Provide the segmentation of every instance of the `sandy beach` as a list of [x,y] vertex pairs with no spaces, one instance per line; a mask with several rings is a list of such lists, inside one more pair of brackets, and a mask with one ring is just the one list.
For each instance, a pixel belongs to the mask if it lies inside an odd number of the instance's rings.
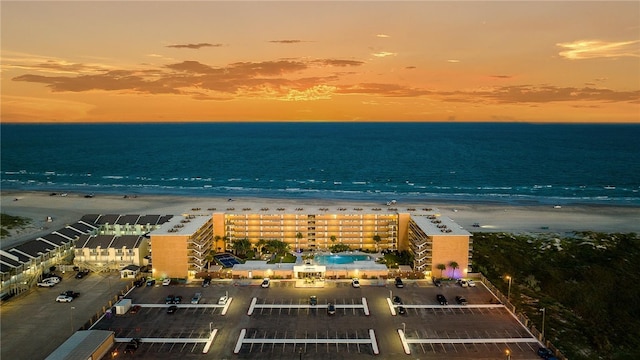
[[[98,195],[86,199],[83,194],[69,193],[64,196],[40,192],[25,192],[3,191],[1,195],[0,209],[2,213],[33,219],[31,225],[2,240],[2,248],[7,248],[49,233],[77,221],[85,214],[156,214],[161,215],[170,214],[177,215],[192,212],[194,208],[202,212],[215,208],[222,211],[230,206],[229,198],[140,195],[136,196]],[[434,202],[426,203],[407,203],[399,202],[394,205],[401,213],[402,209],[431,207],[439,210],[442,215],[450,218],[470,232],[488,231],[520,233],[529,232],[543,232],[562,233],[576,231],[620,232],[640,232],[640,207],[568,205],[557,208],[547,205],[515,206],[504,204],[470,204]],[[381,203],[314,199],[295,200],[291,199],[234,198],[232,202],[234,208],[242,208],[246,207],[256,209],[266,206],[327,206],[338,205],[348,207],[386,206]],[[47,223],[47,217],[51,217],[52,221]],[[476,222],[481,227],[473,227]]]

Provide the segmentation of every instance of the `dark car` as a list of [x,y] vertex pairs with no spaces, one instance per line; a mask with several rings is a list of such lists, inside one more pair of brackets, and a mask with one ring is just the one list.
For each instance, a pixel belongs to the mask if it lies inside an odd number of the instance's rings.
[[146,283],[146,286],[154,286],[156,282],[156,280],[154,279],[148,279]]
[[395,286],[398,288],[403,288],[404,286],[402,279],[400,277],[396,277],[395,280]]
[[441,294],[437,294],[436,297],[437,300],[440,305],[448,305],[448,302],[445,296]]
[[203,287],[207,287],[209,286],[211,282],[211,278],[205,278],[203,281],[202,287],[203,285]]
[[137,338],[135,338],[129,341],[129,344],[128,342],[124,350],[124,353],[127,354],[127,353],[131,354],[135,353],[135,352],[139,347],[141,340]]
[[66,291],[61,293],[60,295],[63,295],[68,296],[74,298],[76,298],[80,296],[80,293],[72,291],[73,290],[68,290]]
[[173,304],[174,302],[174,296],[172,295],[168,295],[165,299],[165,304]]
[[130,314],[135,314],[140,311],[141,307],[140,305],[134,305],[134,307],[133,305],[129,311]]
[[407,314],[406,313],[406,308],[405,310],[404,306],[399,306],[398,309],[398,314],[403,315]]
[[85,270],[87,269],[79,271],[78,271],[75,277],[78,279],[79,279],[83,278],[89,274],[89,270]]
[[310,296],[309,300],[309,304],[314,306],[317,305],[317,297],[315,296]]
[[395,305],[399,305],[403,304],[403,303],[400,297],[398,296],[394,296],[393,299],[393,304]]
[[145,280],[143,279],[139,279],[134,282],[134,286],[139,287],[143,286],[145,284]]
[[440,279],[434,278],[433,280],[433,284],[437,287],[441,287],[442,285],[442,283]]
[[327,309],[327,313],[330,315],[334,315],[336,311],[335,305],[331,303],[329,303]]
[[167,312],[168,314],[172,314],[176,312],[177,311],[177,307],[176,305],[172,305],[167,308]]
[[182,296],[178,295],[176,296],[174,296],[173,301],[174,304],[180,304],[182,300]]
[[467,301],[465,297],[461,296],[456,296],[455,298],[457,303],[461,305],[467,305]]
[[547,348],[540,347],[537,351],[538,356],[539,356],[544,359],[549,360],[557,360],[557,359],[551,350]]

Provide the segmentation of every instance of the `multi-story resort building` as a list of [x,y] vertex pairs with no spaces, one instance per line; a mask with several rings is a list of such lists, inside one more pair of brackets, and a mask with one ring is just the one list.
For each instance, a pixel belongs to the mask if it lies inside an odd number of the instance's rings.
[[[328,252],[334,244],[343,244],[354,250],[369,252],[404,250],[409,251],[414,257],[413,270],[428,276],[440,275],[439,265],[444,265],[449,276],[457,277],[464,276],[469,270],[469,261],[472,255],[471,234],[449,219],[441,216],[436,209],[399,209],[395,207],[362,207],[348,208],[339,206],[325,207],[298,205],[297,206],[245,208],[208,209],[205,213],[199,209],[189,214],[174,218],[149,234],[151,239],[154,276],[191,279],[204,270],[209,249],[217,253],[232,251],[234,240],[248,239],[252,248],[257,249],[261,240],[279,240],[288,244],[290,249],[298,253]],[[247,271],[255,277],[269,273],[256,263],[256,272]],[[271,271],[282,274],[284,270],[280,265],[274,265]],[[291,277],[297,277],[300,270],[288,267]],[[321,272],[326,271],[307,267],[309,272]],[[347,275],[359,272],[345,268]]]

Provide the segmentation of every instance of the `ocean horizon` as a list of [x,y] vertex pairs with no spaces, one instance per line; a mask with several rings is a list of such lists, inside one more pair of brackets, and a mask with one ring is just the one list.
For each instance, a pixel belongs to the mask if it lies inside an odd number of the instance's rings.
[[207,123],[29,124],[1,124],[1,186],[3,190],[66,192],[125,195],[160,195],[351,200],[385,202],[391,200],[421,202],[496,202],[517,205],[551,204],[640,205],[640,125],[628,124],[452,123],[376,122],[356,123],[334,122],[272,122],[226,123]]

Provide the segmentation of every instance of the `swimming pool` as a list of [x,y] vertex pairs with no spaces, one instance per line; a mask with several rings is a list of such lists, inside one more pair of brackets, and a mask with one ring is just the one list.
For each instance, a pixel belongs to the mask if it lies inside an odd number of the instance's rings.
[[314,258],[315,263],[319,265],[352,264],[356,261],[370,261],[372,260],[371,256],[367,255],[345,254],[328,254],[326,255],[316,255]]

